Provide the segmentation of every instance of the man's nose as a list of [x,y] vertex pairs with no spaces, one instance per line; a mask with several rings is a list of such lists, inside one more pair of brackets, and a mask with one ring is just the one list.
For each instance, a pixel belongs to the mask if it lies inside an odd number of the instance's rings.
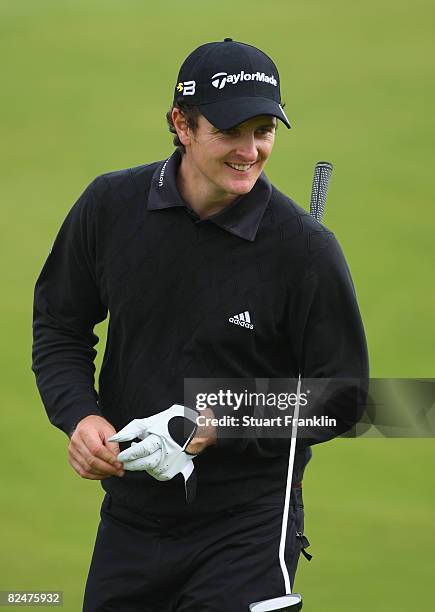
[[245,161],[250,162],[254,162],[257,160],[258,154],[255,136],[253,132],[251,133],[246,133],[240,136],[240,138],[237,144],[237,154]]

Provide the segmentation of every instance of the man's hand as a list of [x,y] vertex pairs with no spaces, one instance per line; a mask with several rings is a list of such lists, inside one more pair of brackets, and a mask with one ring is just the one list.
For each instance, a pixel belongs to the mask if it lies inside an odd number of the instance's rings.
[[196,431],[197,412],[181,405],[174,405],[162,412],[147,418],[133,420],[110,439],[117,442],[125,442],[139,438],[143,441],[139,443],[132,443],[131,447],[123,451],[117,458],[123,463],[125,469],[132,471],[146,471],[157,480],[166,481],[181,473],[187,481],[193,471],[193,456],[185,452]]
[[202,421],[206,424],[202,425],[198,425],[194,436],[184,451],[189,454],[196,455],[201,453],[209,446],[216,444],[217,437],[216,432],[216,427],[210,424],[215,416],[213,412],[210,408],[206,408],[205,410],[201,411]]
[[71,437],[68,449],[68,461],[73,468],[82,478],[94,480],[101,480],[111,476],[124,476],[123,464],[116,459],[119,452],[119,444],[107,441],[116,431],[112,425],[104,418],[96,415],[90,415],[79,422]]

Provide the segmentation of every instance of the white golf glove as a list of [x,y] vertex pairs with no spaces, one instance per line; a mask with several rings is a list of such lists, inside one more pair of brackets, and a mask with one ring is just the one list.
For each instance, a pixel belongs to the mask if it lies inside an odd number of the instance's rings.
[[[132,442],[131,447],[121,452],[118,456],[118,460],[122,462],[125,470],[132,471],[147,471],[151,476],[160,481],[166,481],[170,480],[179,473],[183,474],[186,488],[186,496],[189,501],[193,494],[192,486],[188,488],[188,481],[194,470],[193,458],[197,455],[192,455],[185,452],[186,447],[194,436],[196,429],[197,412],[184,406],[175,404],[162,412],[147,418],[133,420],[108,440],[112,442],[126,442],[138,438],[143,441],[139,443]],[[194,485],[193,481],[189,484]]]

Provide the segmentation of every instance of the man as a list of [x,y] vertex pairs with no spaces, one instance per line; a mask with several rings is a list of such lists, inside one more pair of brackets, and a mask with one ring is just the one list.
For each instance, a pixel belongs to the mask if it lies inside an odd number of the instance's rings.
[[[197,429],[185,403],[184,380],[194,378],[271,379],[294,378],[367,378],[367,358],[364,334],[347,266],[333,235],[269,183],[262,171],[272,151],[278,120],[291,127],[281,105],[279,74],[272,60],[257,48],[227,39],[198,47],[183,63],[175,86],[173,106],[167,117],[178,149],[167,160],[104,175],[92,182],[67,216],[39,278],[35,292],[33,369],[50,420],[70,436],[69,462],[81,477],[101,481],[106,493],[85,595],[84,611],[163,612],[241,612],[252,602],[284,594],[284,583],[278,555],[289,440],[259,439],[241,432],[231,436],[211,421]],[[343,427],[319,436],[308,430],[301,438],[296,455],[286,553],[287,569],[293,582],[303,538],[302,476],[311,454],[309,444],[335,436],[356,421],[350,405],[341,406]],[[94,386],[94,326],[110,313],[109,331],[97,396]],[[207,407],[203,415],[213,417],[224,413],[224,406]],[[193,467],[197,480],[196,497],[189,489]]]

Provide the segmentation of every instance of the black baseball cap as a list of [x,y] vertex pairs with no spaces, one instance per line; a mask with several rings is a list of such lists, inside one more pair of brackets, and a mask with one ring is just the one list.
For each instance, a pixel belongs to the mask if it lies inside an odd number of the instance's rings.
[[212,42],[201,45],[188,56],[181,66],[175,88],[173,103],[199,107],[201,112],[211,124],[220,129],[229,129],[253,117],[260,115],[271,115],[277,117],[290,129],[290,123],[281,105],[279,73],[274,63],[264,52],[253,46],[226,38],[221,42]]

